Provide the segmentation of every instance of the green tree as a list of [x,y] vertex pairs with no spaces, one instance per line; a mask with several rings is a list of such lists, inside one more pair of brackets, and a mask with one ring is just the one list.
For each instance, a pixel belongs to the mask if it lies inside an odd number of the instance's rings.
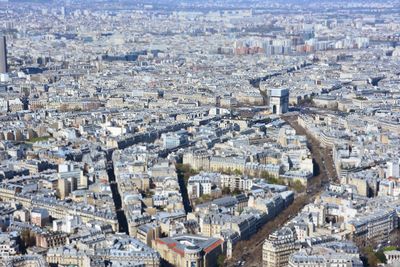
[[208,194],[205,194],[200,197],[200,198],[202,202],[206,202],[212,200],[212,196]]
[[260,177],[266,180],[270,179],[272,176],[266,171],[262,171],[260,175]]
[[376,255],[371,246],[369,246],[362,249],[362,254],[364,255],[366,262],[366,266],[375,267],[378,265],[379,261],[378,257]]
[[268,183],[272,184],[276,184],[285,185],[286,184],[284,180],[280,178],[278,178],[273,175],[272,175],[266,171],[262,171],[260,174],[260,177],[266,181]]
[[391,251],[398,250],[398,247],[394,246],[388,246],[384,248],[383,251]]
[[222,173],[228,175],[232,175],[233,173],[232,174],[232,170],[229,166],[226,170],[225,168]]
[[286,184],[284,180],[280,178],[270,177],[272,178],[267,179],[266,182],[272,184],[284,185]]
[[387,263],[387,260],[383,250],[381,249],[379,250],[375,253],[375,254],[378,259],[380,263]]
[[220,267],[224,266],[225,261],[225,257],[226,258],[224,254],[220,254],[217,259],[217,266]]
[[231,193],[231,191],[229,187],[224,187],[222,190],[222,194],[225,195],[230,195]]
[[234,175],[238,175],[238,176],[242,175],[242,173],[239,169],[235,169],[233,172]]
[[184,180],[186,185],[187,185],[188,179],[192,176],[197,175],[199,172],[191,168],[192,167],[188,164],[177,163],[175,166],[177,171],[177,174],[181,176]]
[[296,192],[300,193],[305,191],[305,187],[304,186],[300,181],[297,180],[295,181],[291,184],[291,186]]
[[238,195],[242,193],[238,188],[235,188],[232,193],[232,195]]

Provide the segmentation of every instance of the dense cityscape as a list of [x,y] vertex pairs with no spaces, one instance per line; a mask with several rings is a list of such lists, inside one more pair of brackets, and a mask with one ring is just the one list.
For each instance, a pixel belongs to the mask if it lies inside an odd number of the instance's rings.
[[400,1],[253,0],[0,0],[0,266],[153,267],[165,266],[192,267],[246,266],[251,267],[325,267],[400,266]]

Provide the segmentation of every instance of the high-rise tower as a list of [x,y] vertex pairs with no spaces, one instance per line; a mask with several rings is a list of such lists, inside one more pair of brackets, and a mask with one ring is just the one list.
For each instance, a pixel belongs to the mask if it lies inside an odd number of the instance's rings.
[[0,73],[6,73],[8,72],[7,59],[7,51],[6,42],[6,38],[5,36],[1,36],[0,39]]

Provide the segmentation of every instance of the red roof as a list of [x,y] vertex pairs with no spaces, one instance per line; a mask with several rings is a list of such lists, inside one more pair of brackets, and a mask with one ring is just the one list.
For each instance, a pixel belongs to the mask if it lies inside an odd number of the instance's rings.
[[172,250],[177,253],[181,255],[182,256],[184,256],[184,251],[180,249],[176,248],[178,247],[173,247]]
[[223,243],[223,240],[219,240],[215,242],[209,246],[204,249],[205,252],[208,253],[209,253],[219,246]]
[[156,240],[157,243],[166,244],[164,241],[158,238]]

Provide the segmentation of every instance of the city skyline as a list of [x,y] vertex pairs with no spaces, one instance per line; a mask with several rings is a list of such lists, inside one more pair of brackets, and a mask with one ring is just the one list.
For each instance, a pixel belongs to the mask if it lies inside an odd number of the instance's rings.
[[323,267],[400,266],[400,1],[394,1],[237,0],[197,1],[163,0],[159,1],[2,0],[0,5],[0,263],[5,266],[150,267],[238,267]]

